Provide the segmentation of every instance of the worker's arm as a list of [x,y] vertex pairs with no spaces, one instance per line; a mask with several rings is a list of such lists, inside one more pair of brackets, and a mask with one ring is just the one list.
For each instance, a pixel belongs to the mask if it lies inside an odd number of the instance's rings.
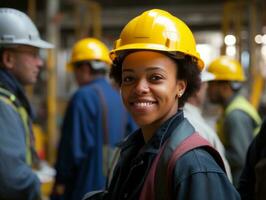
[[40,183],[37,177],[30,167],[26,162],[26,152],[25,131],[20,116],[12,106],[0,101],[0,167],[0,199],[5,200],[5,199],[12,200],[35,200],[40,199]]

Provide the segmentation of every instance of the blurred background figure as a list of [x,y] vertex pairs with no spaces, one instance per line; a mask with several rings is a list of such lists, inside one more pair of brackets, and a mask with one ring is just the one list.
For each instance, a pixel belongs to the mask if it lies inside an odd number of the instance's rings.
[[214,80],[215,79],[215,75],[205,70],[201,72],[201,84],[200,89],[190,96],[185,104],[183,108],[184,115],[188,120],[194,127],[197,132],[204,138],[210,142],[213,146],[220,154],[224,162],[228,178],[232,180],[230,167],[226,158],[225,157],[225,152],[224,147],[216,133],[213,129],[213,128],[209,126],[202,115],[202,109],[206,100],[206,96],[208,85],[208,81]]
[[43,65],[43,61],[40,57],[39,52],[40,48],[52,48],[53,45],[41,39],[38,31],[35,25],[27,15],[17,10],[9,8],[0,8],[0,98],[0,131],[1,129],[0,139],[0,199],[38,200],[41,198],[40,187],[40,181],[31,168],[39,168],[39,160],[34,148],[34,138],[32,130],[32,122],[34,117],[32,109],[28,99],[25,93],[25,87],[36,83],[40,69]]
[[51,197],[51,199],[80,200],[86,192],[93,190],[98,190],[104,188],[115,146],[119,142],[137,127],[125,110],[120,97],[118,90],[113,87],[107,79],[106,74],[111,63],[108,50],[104,43],[94,38],[86,38],[80,40],[75,43],[72,51],[71,59],[68,65],[68,69],[73,71],[79,88],[74,94],[69,103],[66,112],[61,132],[61,136],[55,168],[57,172],[55,183]]
[[239,183],[239,187],[238,189],[242,200],[264,200],[266,196],[266,121],[264,118],[260,131],[253,140],[248,150],[245,165],[240,177]]
[[208,72],[215,74],[215,79],[209,82],[208,93],[209,98],[212,103],[220,105],[222,108],[222,112],[217,122],[217,132],[225,148],[226,156],[227,159],[231,168],[234,185],[237,185],[241,171],[244,165],[245,158],[248,147],[256,132],[261,123],[261,119],[257,111],[240,93],[241,87],[246,79],[243,68],[240,63],[236,60],[227,56],[222,56],[212,61],[208,68]]

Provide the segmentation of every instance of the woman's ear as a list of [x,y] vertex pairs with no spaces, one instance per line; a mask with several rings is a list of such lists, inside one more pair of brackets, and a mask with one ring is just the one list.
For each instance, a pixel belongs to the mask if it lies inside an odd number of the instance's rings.
[[14,59],[15,59],[12,53],[13,52],[7,51],[9,50],[4,50],[2,54],[2,60],[4,67],[8,69],[12,69],[14,64],[12,63],[14,63]]
[[183,95],[185,91],[187,86],[187,82],[184,80],[177,80],[177,91],[176,96],[179,98]]

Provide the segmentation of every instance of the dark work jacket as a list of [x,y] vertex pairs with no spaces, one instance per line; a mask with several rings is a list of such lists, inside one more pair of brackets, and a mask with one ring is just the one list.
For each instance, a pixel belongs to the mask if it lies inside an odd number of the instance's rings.
[[260,131],[256,137],[253,140],[249,147],[246,159],[245,165],[240,177],[239,183],[239,187],[238,189],[242,200],[252,200],[256,199],[255,196],[255,183],[256,185],[255,168],[256,164],[263,158],[266,158],[266,119],[264,119]]
[[[122,141],[127,134],[136,130],[136,126],[124,108],[118,91],[112,87],[104,77],[99,77],[88,84],[78,89],[70,100],[65,116],[62,128],[60,143],[59,144],[58,155],[55,167],[57,172],[56,179],[56,183],[65,185],[66,191],[60,199],[67,200],[81,200],[85,193],[94,190],[99,190],[105,188],[106,177],[103,173],[103,164],[104,124],[103,119],[105,119],[107,124],[109,141],[110,146],[115,147],[115,145]],[[104,106],[99,94],[99,90],[102,93],[106,107],[106,117],[103,117],[103,110]],[[59,197],[52,196],[52,199],[59,199]]]
[[[121,146],[121,154],[113,175],[110,185],[108,189],[108,193],[105,199],[112,200],[119,200],[121,199],[134,200],[138,199],[144,183],[150,169],[152,163],[157,154],[164,143],[170,136],[176,128],[184,119],[182,110],[177,113],[177,114],[168,120],[162,125],[151,139],[145,144],[141,131],[139,130],[129,137]],[[226,175],[210,154],[203,149],[197,148],[183,155],[176,163],[174,170],[174,176],[172,185],[173,197],[180,200],[229,200],[240,199],[239,195],[233,186],[229,181]]]

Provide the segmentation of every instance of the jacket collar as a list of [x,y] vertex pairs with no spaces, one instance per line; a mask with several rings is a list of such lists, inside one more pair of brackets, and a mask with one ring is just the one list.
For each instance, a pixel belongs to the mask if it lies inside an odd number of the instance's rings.
[[1,87],[9,91],[14,94],[21,104],[27,111],[30,117],[33,118],[33,114],[32,109],[28,100],[26,96],[23,88],[13,75],[6,70],[0,67],[0,87]]
[[141,129],[139,129],[129,136],[125,141],[118,145],[121,147],[122,151],[127,148],[134,146],[142,146],[141,151],[140,153],[144,152],[157,153],[159,149],[163,144],[170,136],[175,129],[180,123],[184,118],[182,109],[181,111],[180,109],[176,114],[163,123],[161,126],[147,143],[145,144]]

